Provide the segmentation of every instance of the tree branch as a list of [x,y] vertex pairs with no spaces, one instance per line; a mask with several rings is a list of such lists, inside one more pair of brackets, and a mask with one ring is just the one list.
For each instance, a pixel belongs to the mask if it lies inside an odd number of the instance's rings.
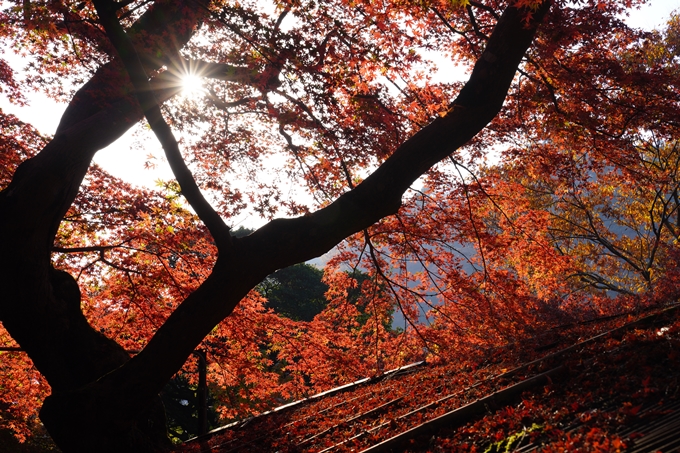
[[135,88],[135,94],[149,123],[151,128],[164,148],[168,162],[181,188],[182,193],[209,230],[215,241],[219,252],[227,252],[231,247],[231,236],[228,227],[204,197],[195,181],[182,156],[176,139],[169,126],[163,117],[158,100],[154,97],[148,77],[132,43],[116,17],[116,7],[112,1],[102,0],[95,0],[94,4],[109,39],[117,51]]

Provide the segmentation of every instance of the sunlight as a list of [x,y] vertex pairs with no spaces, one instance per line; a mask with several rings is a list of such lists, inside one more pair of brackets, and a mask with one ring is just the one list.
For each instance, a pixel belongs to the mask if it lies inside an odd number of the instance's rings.
[[182,91],[181,95],[184,97],[189,98],[197,96],[203,93],[204,90],[202,78],[195,74],[188,73],[188,74],[183,75],[181,81]]

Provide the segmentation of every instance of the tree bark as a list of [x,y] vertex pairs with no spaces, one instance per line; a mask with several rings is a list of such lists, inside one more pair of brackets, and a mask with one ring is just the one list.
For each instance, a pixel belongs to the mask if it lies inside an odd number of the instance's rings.
[[[501,17],[469,79],[446,116],[437,119],[399,147],[370,177],[327,207],[302,218],[274,220],[248,237],[234,240],[230,247],[221,251],[212,273],[199,289],[187,297],[139,354],[131,358],[115,343],[91,328],[79,309],[80,293],[72,276],[50,268],[50,253],[59,222],[73,201],[94,153],[119,137],[143,115],[135,100],[125,96],[120,84],[111,86],[110,75],[124,71],[116,59],[106,65],[79,91],[63,117],[55,138],[34,158],[20,165],[11,184],[0,195],[0,280],[6,293],[0,304],[0,320],[51,384],[53,393],[45,402],[40,417],[63,452],[153,452],[166,447],[157,394],[203,339],[259,281],[277,269],[322,255],[348,236],[399,210],[402,195],[419,176],[465,143],[486,126],[499,111],[517,69],[549,4],[547,0],[527,23],[525,12],[510,6]],[[191,35],[184,26],[188,20],[196,26],[204,14],[199,6],[189,15],[183,2],[172,0],[156,4],[128,33],[133,41],[140,30],[156,30],[161,16],[167,37],[174,26],[185,32],[174,34],[173,44],[158,42],[150,46],[171,55],[173,45],[183,46]],[[141,59],[147,70],[161,63],[156,58]]]
[[[124,69],[118,61],[112,60],[100,68],[88,83],[79,90],[65,111],[53,140],[35,157],[21,164],[8,187],[0,193],[0,278],[5,294],[0,301],[0,320],[11,335],[29,355],[38,369],[46,378],[55,394],[76,389],[96,380],[129,360],[129,355],[120,346],[91,327],[80,310],[80,291],[74,279],[65,272],[54,270],[51,265],[51,252],[55,234],[65,213],[73,202],[94,154],[116,140],[143,117],[141,110],[134,99],[125,93],[129,88]],[[205,13],[197,2],[192,15],[181,1],[171,0],[157,3],[144,14],[130,31],[133,37],[170,31],[166,42],[156,42],[147,47],[157,56],[170,55],[186,43]],[[149,445],[149,451],[170,446],[165,427],[165,415],[159,398],[153,396],[135,419],[128,421],[128,428],[119,431],[111,451],[136,451],[124,445]],[[44,421],[51,434],[64,451],[85,451],[71,446],[70,438],[82,434],[87,437],[86,427],[69,422],[68,412],[51,414],[48,409]],[[159,98],[166,99],[180,91],[178,84],[168,84],[166,80],[159,80],[153,83]],[[145,58],[146,70],[156,70],[164,60]],[[86,451],[106,451],[93,448]]]

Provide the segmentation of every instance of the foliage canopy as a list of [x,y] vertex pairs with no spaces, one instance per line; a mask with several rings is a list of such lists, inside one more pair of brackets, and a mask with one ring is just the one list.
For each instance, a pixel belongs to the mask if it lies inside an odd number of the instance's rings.
[[[53,138],[0,111],[0,281],[5,291],[0,307],[4,345],[22,347],[26,353],[3,353],[2,424],[20,436],[28,436],[35,411],[63,452],[154,451],[168,445],[158,392],[180,370],[193,377],[192,351],[199,347],[208,353],[210,379],[224,419],[240,417],[308,393],[420,359],[451,360],[480,348],[518,341],[559,323],[668,301],[677,296],[677,240],[680,234],[678,41],[680,21],[674,16],[659,33],[631,29],[620,18],[642,1],[351,0],[293,1],[166,0],[164,1],[5,1],[0,12],[0,37],[26,60],[27,70],[22,80],[0,59],[0,86],[11,102],[22,103],[27,90],[38,89],[68,104]],[[156,135],[176,178],[153,190],[129,186],[90,163],[93,156],[141,121]],[[284,317],[271,310],[255,288],[265,277],[334,249],[323,276],[324,299],[304,315]],[[472,68],[468,83],[454,82],[436,71],[432,56]],[[268,222],[251,234],[233,236],[230,228],[247,212]],[[201,76],[204,85],[190,96],[182,94],[182,77]],[[400,330],[391,328],[395,309],[404,320]],[[486,164],[491,149],[501,156],[498,165]]]

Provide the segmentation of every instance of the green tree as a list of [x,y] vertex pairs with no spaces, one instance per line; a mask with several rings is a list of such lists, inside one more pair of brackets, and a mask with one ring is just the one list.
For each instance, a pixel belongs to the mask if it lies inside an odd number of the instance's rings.
[[268,300],[267,305],[276,312],[297,321],[310,321],[326,307],[327,303],[325,296],[328,286],[322,282],[323,271],[312,265],[301,263],[278,270],[269,276],[255,288]]

